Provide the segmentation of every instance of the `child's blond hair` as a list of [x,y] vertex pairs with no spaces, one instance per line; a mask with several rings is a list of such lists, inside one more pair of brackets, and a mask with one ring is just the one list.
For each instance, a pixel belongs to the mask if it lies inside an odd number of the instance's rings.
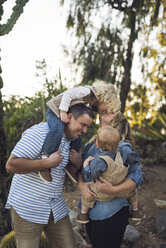
[[118,131],[114,128],[110,126],[104,126],[100,128],[99,128],[97,132],[96,144],[102,151],[107,150],[114,152],[116,152],[119,144],[120,139],[120,135]]
[[103,81],[96,81],[93,83],[93,87],[96,94],[97,99],[98,97],[99,102],[103,102],[107,104],[106,105],[109,113],[110,112],[115,112],[119,111],[120,107],[120,101],[118,96],[118,92],[117,90],[112,84],[108,84]]

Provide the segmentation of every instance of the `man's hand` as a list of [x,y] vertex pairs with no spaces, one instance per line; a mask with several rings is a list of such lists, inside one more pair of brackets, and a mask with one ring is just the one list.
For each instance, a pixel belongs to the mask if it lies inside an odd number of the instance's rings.
[[60,155],[60,154],[62,151],[62,149],[58,150],[58,151],[53,153],[48,157],[47,161],[49,165],[48,169],[49,168],[53,168],[58,166],[62,161],[64,157],[65,156]]
[[81,150],[79,153],[73,149],[72,148],[69,154],[69,159],[72,163],[77,169],[80,169],[82,165],[82,159]]
[[83,165],[84,169],[90,162],[91,161],[95,158],[91,156],[90,156],[84,161]]
[[66,112],[62,110],[60,110],[60,118],[63,123],[68,123],[69,122],[69,118],[68,117],[67,112]]
[[62,161],[63,160],[63,156],[59,154],[62,152],[62,149],[52,154],[46,159],[35,159],[23,158],[19,158],[11,154],[6,164],[6,169],[8,173],[26,174],[27,173],[36,172],[40,171],[44,169],[57,167]]

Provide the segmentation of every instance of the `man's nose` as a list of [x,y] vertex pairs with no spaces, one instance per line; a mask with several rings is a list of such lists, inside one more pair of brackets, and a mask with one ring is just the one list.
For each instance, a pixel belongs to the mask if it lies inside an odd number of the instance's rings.
[[83,127],[82,130],[82,131],[85,135],[87,132],[87,127]]

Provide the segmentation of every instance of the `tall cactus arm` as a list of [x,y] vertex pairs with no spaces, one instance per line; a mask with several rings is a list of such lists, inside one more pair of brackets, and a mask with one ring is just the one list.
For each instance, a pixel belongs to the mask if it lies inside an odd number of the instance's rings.
[[[9,33],[12,29],[19,17],[23,11],[23,9],[26,4],[29,0],[16,0],[15,5],[12,10],[13,10],[13,11],[10,17],[5,24],[0,25],[0,36],[2,36]],[[0,9],[1,14],[3,14],[3,10],[2,5],[5,1],[6,0],[2,0],[0,1],[1,5],[1,11]]]
[[6,1],[8,0],[0,0],[0,5],[1,5]]

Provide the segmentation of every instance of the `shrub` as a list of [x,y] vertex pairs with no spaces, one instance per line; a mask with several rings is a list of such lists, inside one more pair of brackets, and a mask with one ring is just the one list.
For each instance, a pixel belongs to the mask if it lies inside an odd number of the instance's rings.
[[161,140],[156,140],[152,139],[150,140],[140,137],[136,136],[138,137],[134,137],[134,138],[136,142],[135,151],[139,153],[140,159],[143,164],[152,166],[159,165],[165,165],[166,163],[166,142]]

